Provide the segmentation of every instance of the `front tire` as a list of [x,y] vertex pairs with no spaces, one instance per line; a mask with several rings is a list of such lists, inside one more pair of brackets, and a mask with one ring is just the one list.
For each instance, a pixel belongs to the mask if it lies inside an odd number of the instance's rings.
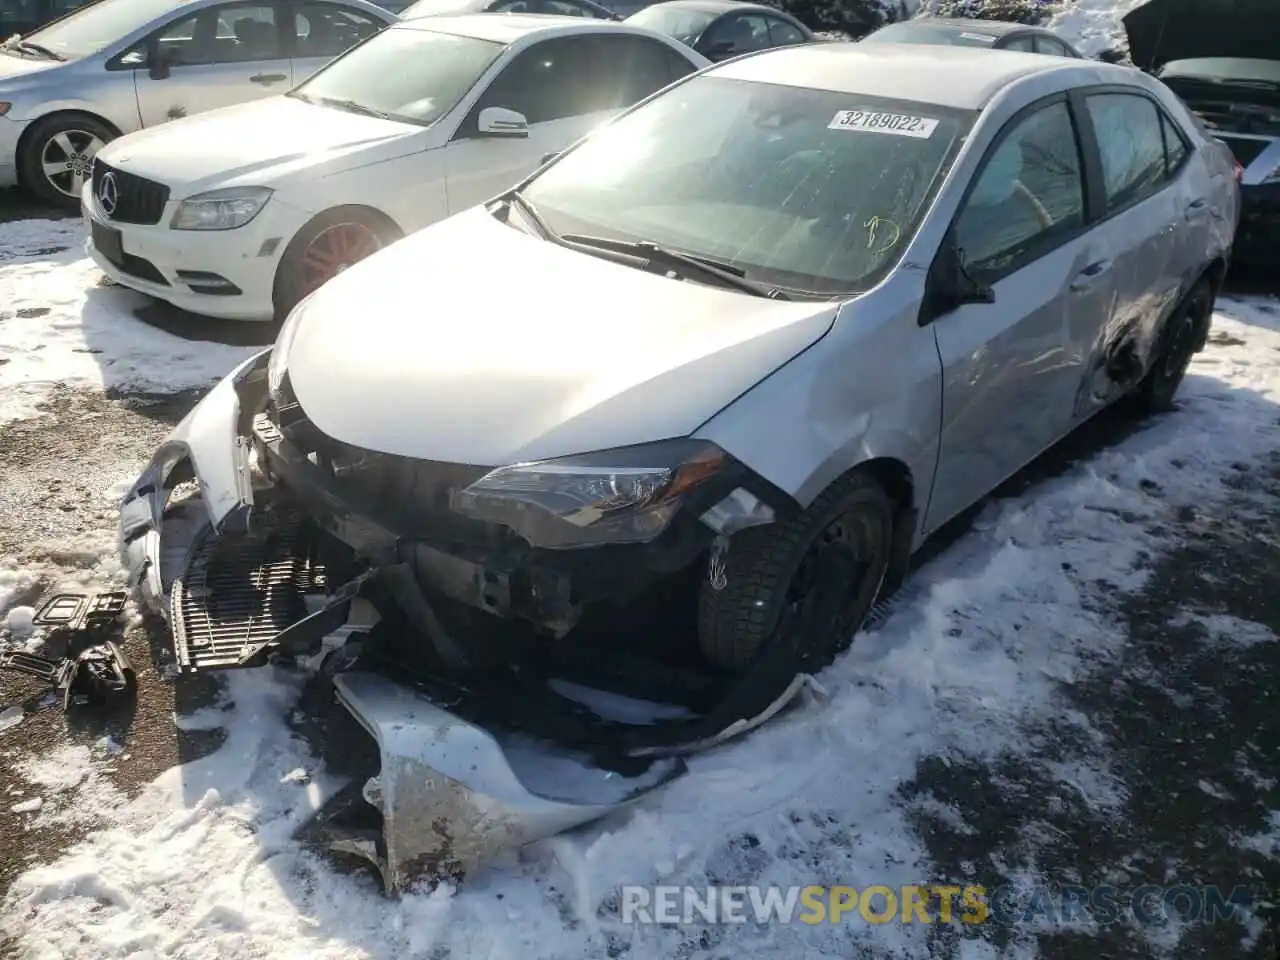
[[24,140],[18,159],[20,181],[36,198],[52,206],[71,211],[79,210],[83,186],[89,180],[92,162],[98,151],[117,136],[117,132],[100,120],[85,114],[66,113],[46,117],[36,122]]
[[299,302],[334,276],[400,238],[402,233],[390,220],[367,208],[349,207],[331,210],[318,216],[304,226],[288,245],[277,271],[274,293],[274,307],[277,320],[282,321]]
[[807,508],[786,522],[744,530],[733,536],[724,558],[726,582],[722,591],[704,580],[699,599],[699,642],[703,656],[714,668],[741,675],[762,661],[795,663],[791,675],[773,678],[783,687],[795,673],[820,670],[848,645],[875,603],[886,575],[893,550],[896,504],[875,479],[857,470],[833,484]]

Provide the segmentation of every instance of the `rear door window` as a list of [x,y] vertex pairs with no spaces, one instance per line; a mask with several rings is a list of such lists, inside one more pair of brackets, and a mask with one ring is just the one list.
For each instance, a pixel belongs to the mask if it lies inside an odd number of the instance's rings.
[[329,4],[309,3],[295,7],[294,23],[295,35],[294,55],[301,58],[316,57],[334,57],[375,33],[381,28],[382,23],[364,12],[356,9]]
[[621,109],[632,105],[694,70],[691,63],[660,42],[640,37],[614,35],[591,37],[592,54],[595,60],[592,73],[595,82],[600,85],[599,109]]
[[1168,172],[1163,117],[1154,102],[1143,95],[1123,93],[1105,93],[1086,96],[1086,102],[1097,136],[1102,162],[1108,212],[1114,212],[1138,202],[1155,193],[1167,182]]
[[795,26],[777,17],[767,17],[770,44],[775,47],[805,43],[805,37]]
[[1175,123],[1162,112],[1161,119],[1165,145],[1167,175],[1172,177],[1179,171],[1190,150],[1184,134],[1177,127]]
[[726,17],[712,25],[700,45],[700,49],[705,49],[710,56],[730,57],[768,48],[771,44],[769,29],[769,17],[740,14]]
[[1046,37],[1037,37],[1035,40],[1036,52],[1042,54],[1057,56],[1068,57],[1071,55],[1067,47],[1062,43],[1054,39]]

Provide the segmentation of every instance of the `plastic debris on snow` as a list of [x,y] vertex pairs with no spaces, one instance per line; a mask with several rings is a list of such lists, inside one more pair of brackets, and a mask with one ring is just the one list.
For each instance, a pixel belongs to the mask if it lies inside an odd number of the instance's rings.
[[0,734],[17,727],[22,722],[25,716],[25,711],[20,705],[12,705],[0,711]]

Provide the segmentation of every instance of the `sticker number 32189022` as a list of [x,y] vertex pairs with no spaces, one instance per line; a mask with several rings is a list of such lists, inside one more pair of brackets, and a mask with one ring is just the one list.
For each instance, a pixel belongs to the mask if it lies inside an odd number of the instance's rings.
[[827,128],[832,129],[871,132],[925,139],[931,137],[938,124],[938,119],[915,116],[858,110],[848,110],[837,113]]

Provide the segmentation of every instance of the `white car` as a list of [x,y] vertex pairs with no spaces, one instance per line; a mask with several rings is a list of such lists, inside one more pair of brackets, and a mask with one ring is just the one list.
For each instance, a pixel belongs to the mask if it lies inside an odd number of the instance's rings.
[[294,304],[340,271],[403,235],[497,195],[620,110],[708,64],[703,57],[662,34],[621,24],[566,16],[482,15],[416,18],[398,24],[354,48],[288,94],[188,118],[118,139],[100,151],[82,195],[82,212],[91,229],[87,252],[111,280],[193,312],[224,319],[263,321],[285,316]]

